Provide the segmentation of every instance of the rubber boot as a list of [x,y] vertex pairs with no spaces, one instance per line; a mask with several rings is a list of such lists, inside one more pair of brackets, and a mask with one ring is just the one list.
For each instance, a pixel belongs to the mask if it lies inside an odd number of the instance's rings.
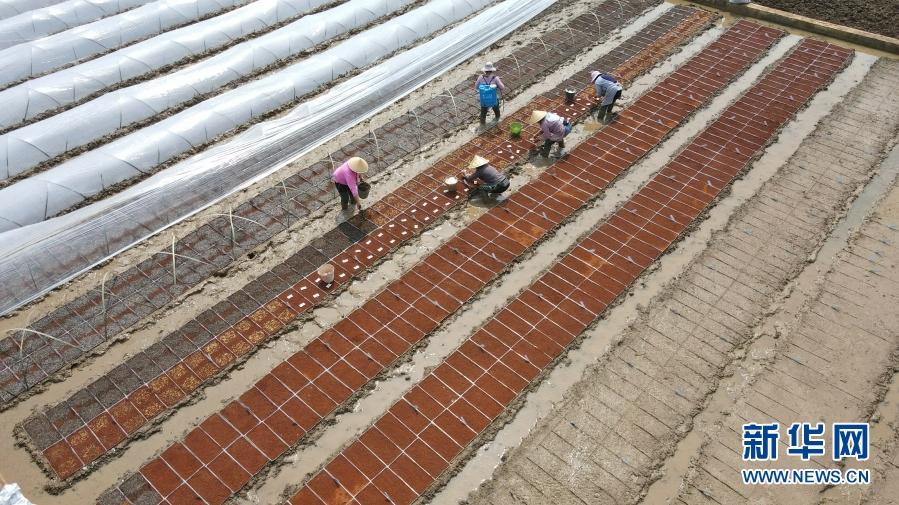
[[548,158],[551,148],[547,148],[543,146],[542,145],[539,149],[539,154],[543,159]]
[[605,106],[605,112],[603,120],[604,125],[605,124],[610,124],[613,118],[613,114],[612,109],[613,109],[613,105],[607,105],[609,106]]
[[607,106],[600,106],[596,114],[596,118],[597,122],[604,122],[605,114],[606,114]]

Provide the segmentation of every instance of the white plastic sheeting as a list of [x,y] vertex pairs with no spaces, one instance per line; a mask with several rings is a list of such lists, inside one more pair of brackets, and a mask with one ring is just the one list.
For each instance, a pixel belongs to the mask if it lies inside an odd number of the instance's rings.
[[[0,85],[6,85],[28,77],[42,74],[83,59],[95,56],[128,44],[163,32],[173,27],[188,23],[229,7],[242,5],[251,0],[158,0],[152,3],[49,36],[0,50]],[[117,5],[142,5],[148,0],[91,0],[91,3],[113,3]],[[58,9],[71,2],[67,2],[47,9]]]
[[[354,36],[327,50],[300,61],[280,71],[209,99],[168,118],[0,190],[0,232],[38,222],[60,213],[116,184],[153,171],[158,165],[259,116],[276,109],[354,70],[367,65],[476,12],[495,0],[434,0],[425,5]],[[30,143],[10,144],[8,152],[31,149],[38,153],[42,149]],[[57,141],[65,142],[65,136]]]
[[0,490],[0,505],[34,505],[22,495],[20,486],[14,483],[12,484],[8,484],[3,486],[2,490]]
[[[104,95],[87,103],[46,119],[0,136],[0,179],[15,176],[47,159],[101,138],[125,126],[157,115],[170,108],[188,101],[199,95],[217,90],[236,79],[248,75],[273,63],[299,54],[308,49],[339,35],[352,31],[410,4],[416,0],[352,0],[328,11],[305,17],[267,35],[234,47],[218,55],[173,73]],[[308,91],[308,84],[301,88]]]
[[46,7],[60,3],[65,0],[0,0],[0,20],[9,18],[29,11]]
[[[0,92],[0,129],[12,126],[49,110],[78,101],[92,94],[124,81],[144,75],[160,68],[226,45],[236,40],[316,9],[335,0],[258,0],[250,4],[204,21],[171,31],[66,69],[28,81]],[[30,71],[41,74],[45,62],[34,62],[31,67],[3,68],[0,73],[7,72],[6,79],[16,80],[29,76],[20,74]]]
[[58,218],[0,234],[0,313],[5,313],[43,294],[76,275],[270,174],[354,125],[370,117],[382,109],[479,52],[517,28],[551,5],[556,0],[507,0],[427,42],[400,54],[338,85],[326,93],[306,102],[284,117],[257,125],[233,139],[178,164],[116,195]]
[[0,22],[0,48],[6,48],[34,40],[67,30],[75,27],[149,3],[154,0],[70,0],[59,4],[41,9],[32,10]]

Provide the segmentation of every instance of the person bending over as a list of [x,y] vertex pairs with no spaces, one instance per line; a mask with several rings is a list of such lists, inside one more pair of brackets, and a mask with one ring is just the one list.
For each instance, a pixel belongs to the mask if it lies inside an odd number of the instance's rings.
[[566,155],[564,150],[565,146],[564,138],[571,130],[571,124],[558,115],[551,112],[535,110],[529,119],[529,124],[536,124],[540,126],[540,132],[535,136],[535,140],[540,137],[544,140],[544,144],[539,154],[545,158],[549,156],[553,144],[558,144],[558,150],[554,157],[560,158]]
[[610,123],[613,117],[613,108],[616,101],[621,97],[623,88],[618,80],[613,76],[597,71],[591,71],[591,81],[594,85],[597,99],[602,99],[600,108],[597,114],[597,120],[606,124]]
[[363,159],[359,157],[352,157],[336,169],[331,176],[341,200],[341,206],[343,210],[348,210],[350,200],[354,203],[360,212],[362,211],[361,201],[359,197],[358,186],[362,179],[362,174],[366,173],[369,167],[367,162]]
[[489,160],[477,155],[472,158],[468,166],[469,169],[475,169],[471,175],[462,174],[462,179],[467,187],[471,187],[473,182],[478,178],[481,182],[475,190],[484,192],[487,195],[495,195],[503,193],[510,187],[510,183],[507,177],[490,164]]

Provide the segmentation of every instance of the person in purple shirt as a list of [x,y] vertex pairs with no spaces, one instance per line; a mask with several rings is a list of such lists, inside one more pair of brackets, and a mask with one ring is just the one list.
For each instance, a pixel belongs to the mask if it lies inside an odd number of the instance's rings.
[[361,202],[359,196],[358,184],[362,181],[361,175],[367,172],[369,167],[367,162],[363,159],[359,157],[352,157],[336,169],[332,175],[332,179],[340,196],[342,209],[346,211],[349,207],[349,203],[351,199],[361,213],[362,210]]
[[564,138],[571,130],[571,125],[563,118],[553,113],[545,111],[535,110],[527,122],[533,125],[535,124],[540,126],[540,132],[535,136],[535,140],[540,137],[544,140],[544,144],[540,150],[540,154],[545,158],[548,157],[553,144],[558,144],[558,150],[554,157],[559,158],[565,156],[565,147]]
[[510,183],[507,177],[490,164],[488,160],[476,154],[469,164],[468,168],[476,170],[470,175],[461,174],[461,179],[469,188],[477,178],[481,181],[475,191],[481,191],[487,195],[495,195],[500,194],[509,189]]
[[485,126],[488,110],[492,108],[495,117],[495,121],[499,121],[501,114],[499,102],[505,89],[505,86],[500,77],[496,75],[496,68],[493,63],[489,62],[485,64],[482,70],[484,74],[478,77],[474,86],[477,92],[481,85],[491,86],[496,88],[499,99],[495,104],[485,106],[482,102],[480,113],[480,124]]

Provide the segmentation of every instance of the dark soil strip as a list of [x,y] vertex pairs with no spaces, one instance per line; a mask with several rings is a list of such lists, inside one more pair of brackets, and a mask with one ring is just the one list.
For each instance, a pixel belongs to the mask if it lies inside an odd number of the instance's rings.
[[847,26],[899,39],[899,0],[845,0],[831,1],[809,0],[756,0],[756,3],[804,16]]

